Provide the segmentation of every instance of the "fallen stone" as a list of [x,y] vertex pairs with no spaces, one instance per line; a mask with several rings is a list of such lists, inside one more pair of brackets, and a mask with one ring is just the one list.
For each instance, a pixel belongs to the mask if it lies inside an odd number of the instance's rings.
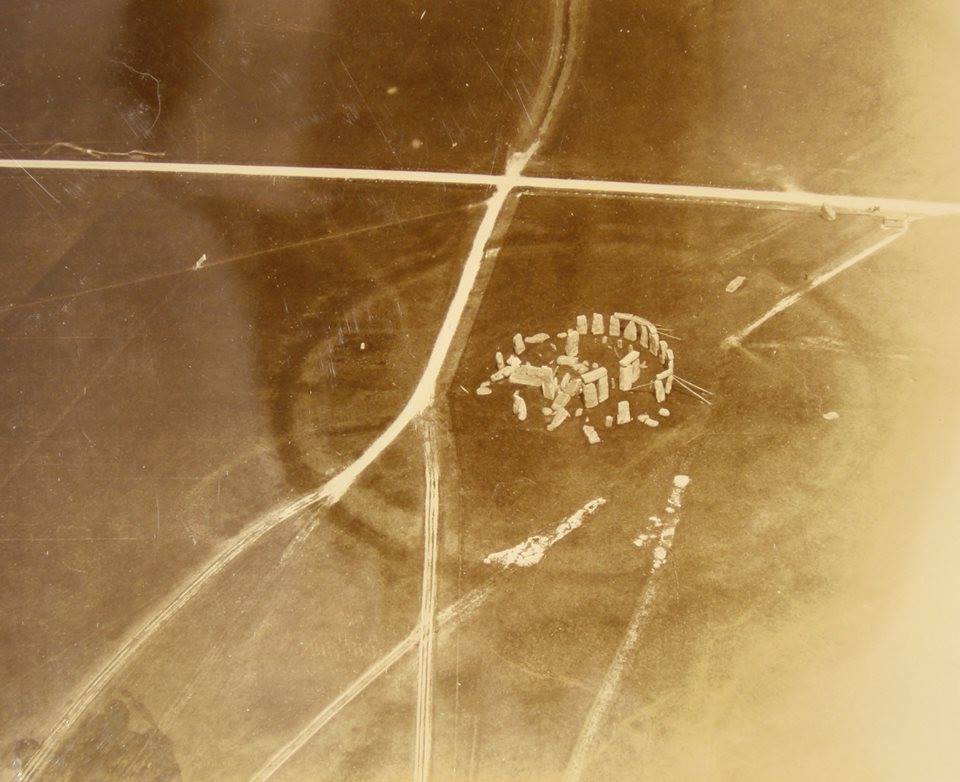
[[647,417],[643,423],[647,426],[654,428],[658,427],[660,422],[658,420],[651,417]]
[[669,417],[670,413],[669,409],[665,408],[666,407],[662,407],[658,410],[658,414],[662,417]]
[[601,439],[595,428],[590,425],[583,425],[582,430],[587,439],[588,443],[592,445],[601,443]]
[[552,409],[555,411],[565,408],[571,398],[569,395],[561,391],[555,397],[551,405]]
[[505,362],[503,354],[501,351],[497,351],[495,355],[495,359],[498,369],[502,369],[505,365]]
[[560,408],[554,415],[547,427],[547,431],[552,431],[559,427],[561,424],[569,418],[569,412],[564,408]]
[[583,413],[583,408],[579,407],[575,410],[574,416],[575,414],[575,417],[581,417]]
[[605,424],[606,428],[610,428],[613,426],[614,420],[613,416],[608,414],[605,418]]
[[552,370],[546,366],[536,366],[529,364],[524,364],[514,368],[509,379],[511,383],[539,387],[543,384],[549,382],[553,382],[554,378]]
[[829,221],[835,221],[837,218],[837,213],[834,207],[827,203],[824,203],[821,207],[820,213],[822,217]]
[[839,419],[840,414],[835,411],[829,411],[821,416],[826,420],[831,421]]
[[548,417],[553,415],[554,411],[549,407],[543,407],[542,406],[541,411],[543,415]]
[[725,289],[727,293],[733,293],[737,291],[747,279],[743,276],[737,276],[728,283]]
[[521,334],[518,333],[514,335],[513,340],[514,351],[516,355],[522,354],[525,350],[525,345],[524,340]]
[[580,394],[583,386],[583,382],[581,378],[571,378],[566,383],[562,383],[560,387],[562,391],[563,391],[572,397],[576,396]]
[[506,361],[507,364],[514,367],[521,365],[522,361],[515,355],[510,355]]
[[490,381],[483,381],[480,385],[476,390],[476,394],[482,396],[491,394],[492,390],[490,386]]
[[549,335],[541,332],[524,338],[524,341],[528,344],[540,344],[550,339]]

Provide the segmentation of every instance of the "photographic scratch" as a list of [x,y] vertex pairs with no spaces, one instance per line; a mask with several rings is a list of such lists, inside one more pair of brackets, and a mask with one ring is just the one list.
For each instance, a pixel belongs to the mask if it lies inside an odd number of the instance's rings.
[[162,111],[161,83],[159,79],[149,72],[138,70],[127,63],[110,57],[110,61],[143,78],[148,79],[153,81],[155,86],[157,106],[155,116],[150,126],[144,135],[149,134],[155,127],[161,115]]

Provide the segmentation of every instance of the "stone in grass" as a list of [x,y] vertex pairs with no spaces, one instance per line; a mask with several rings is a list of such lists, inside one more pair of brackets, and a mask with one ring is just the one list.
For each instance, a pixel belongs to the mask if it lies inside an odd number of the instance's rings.
[[831,421],[839,419],[840,415],[837,411],[830,411],[823,414],[822,416],[824,420]]
[[480,385],[476,390],[476,394],[482,396],[491,394],[492,390],[490,386],[490,381],[483,381]]
[[661,417],[670,417],[670,410],[664,407],[661,407],[658,412]]
[[595,428],[590,425],[584,425],[582,429],[588,441],[591,445],[600,443],[601,439]]
[[727,293],[733,293],[737,291],[742,285],[745,281],[747,277],[741,276],[737,276],[728,283],[725,289]]

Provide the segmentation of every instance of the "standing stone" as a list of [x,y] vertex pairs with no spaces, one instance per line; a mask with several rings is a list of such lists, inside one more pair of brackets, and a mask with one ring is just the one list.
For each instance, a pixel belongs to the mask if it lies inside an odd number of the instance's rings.
[[620,425],[629,423],[632,419],[631,418],[629,403],[627,400],[618,401],[617,412],[617,424]]
[[519,391],[515,391],[513,395],[513,412],[516,414],[520,421],[526,420],[527,416],[527,407],[524,399],[520,396]]
[[588,333],[588,323],[586,315],[578,315],[576,321],[577,326],[576,327],[577,332],[584,335]]
[[589,409],[597,406],[598,402],[597,386],[593,383],[586,383],[583,387],[583,394],[585,406]]
[[520,333],[516,333],[513,338],[514,353],[518,356],[524,352],[525,348],[525,343],[523,337]]
[[635,321],[631,320],[627,322],[627,324],[623,331],[623,338],[629,342],[633,342],[637,340],[637,325]]
[[602,403],[608,399],[609,395],[609,381],[608,374],[605,369],[597,382],[598,392],[598,401]]
[[619,337],[621,333],[621,327],[619,318],[615,316],[611,316],[609,320],[609,335],[615,337]]
[[639,351],[633,350],[620,359],[619,378],[619,389],[622,391],[629,391],[633,388],[633,384],[639,376]]
[[604,325],[604,319],[602,314],[594,312],[592,320],[591,333],[595,335],[601,335],[605,332]]
[[577,357],[579,354],[579,339],[580,335],[577,330],[571,329],[567,331],[565,350],[565,354],[570,357]]
[[660,378],[656,378],[654,382],[654,388],[656,399],[658,403],[663,403],[666,398],[666,394],[664,382]]

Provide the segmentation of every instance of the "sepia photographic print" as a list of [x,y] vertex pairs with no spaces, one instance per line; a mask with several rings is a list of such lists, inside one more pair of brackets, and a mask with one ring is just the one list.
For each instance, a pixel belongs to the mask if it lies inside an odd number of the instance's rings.
[[946,782],[960,778],[960,1],[933,0],[2,0],[0,12],[0,779],[16,782]]

